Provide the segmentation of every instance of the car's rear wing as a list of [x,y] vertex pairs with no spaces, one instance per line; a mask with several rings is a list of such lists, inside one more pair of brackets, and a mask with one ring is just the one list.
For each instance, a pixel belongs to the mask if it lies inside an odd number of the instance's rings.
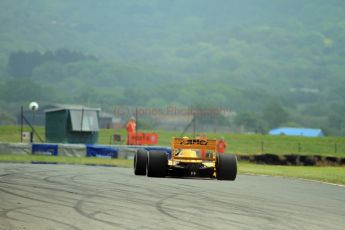
[[[215,161],[216,157],[217,140],[215,139],[208,139],[200,138],[202,139],[188,138],[173,138],[172,143],[172,161],[177,160],[198,160]],[[175,156],[175,150],[179,150],[177,149],[190,149],[203,151],[208,152],[212,151],[212,157],[185,157]]]
[[172,148],[175,149],[190,149],[209,150],[215,152],[216,152],[217,144],[217,140],[215,139],[200,139],[182,138],[173,138],[172,144]]

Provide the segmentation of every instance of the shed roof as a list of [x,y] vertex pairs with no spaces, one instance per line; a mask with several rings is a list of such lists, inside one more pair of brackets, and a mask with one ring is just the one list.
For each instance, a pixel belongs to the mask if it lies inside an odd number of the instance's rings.
[[97,111],[101,111],[101,109],[99,108],[92,108],[85,106],[81,105],[65,104],[55,104],[54,103],[53,108],[47,109],[46,108],[45,113],[53,112],[57,111],[66,110],[86,110]]
[[272,135],[282,135],[297,136],[316,137],[324,136],[324,134],[322,130],[320,129],[302,128],[284,127],[279,127],[281,128],[276,128],[269,131],[269,134]]

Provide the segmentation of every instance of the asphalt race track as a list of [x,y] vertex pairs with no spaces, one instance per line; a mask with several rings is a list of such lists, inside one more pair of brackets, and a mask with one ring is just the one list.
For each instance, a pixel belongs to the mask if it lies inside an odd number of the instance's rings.
[[0,163],[0,229],[209,229],[300,229],[345,229],[345,188],[316,182],[269,177],[240,175],[235,182],[199,179],[149,178],[142,176],[134,176],[131,169],[108,167],[51,165],[6,164]]

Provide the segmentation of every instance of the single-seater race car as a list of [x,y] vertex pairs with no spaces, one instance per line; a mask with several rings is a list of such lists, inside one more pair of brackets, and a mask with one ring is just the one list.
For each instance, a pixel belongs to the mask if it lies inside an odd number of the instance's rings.
[[167,176],[176,177],[203,177],[216,178],[219,180],[235,180],[237,173],[237,159],[235,155],[231,154],[217,154],[216,150],[217,146],[217,139],[196,139],[186,137],[182,138],[173,138],[171,156],[167,152],[154,150],[148,151],[141,149],[138,150],[134,158],[134,175],[146,175],[150,177],[163,177]]

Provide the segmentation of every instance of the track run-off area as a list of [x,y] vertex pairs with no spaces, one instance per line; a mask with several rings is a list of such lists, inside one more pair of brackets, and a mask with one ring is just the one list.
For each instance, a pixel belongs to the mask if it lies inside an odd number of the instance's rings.
[[212,179],[151,178],[144,176],[133,176],[133,169],[112,167],[63,165],[25,164],[10,164],[0,163],[0,229],[209,229],[344,229],[345,223],[345,188],[338,186],[309,181],[263,176],[238,175],[236,181],[219,181]]

